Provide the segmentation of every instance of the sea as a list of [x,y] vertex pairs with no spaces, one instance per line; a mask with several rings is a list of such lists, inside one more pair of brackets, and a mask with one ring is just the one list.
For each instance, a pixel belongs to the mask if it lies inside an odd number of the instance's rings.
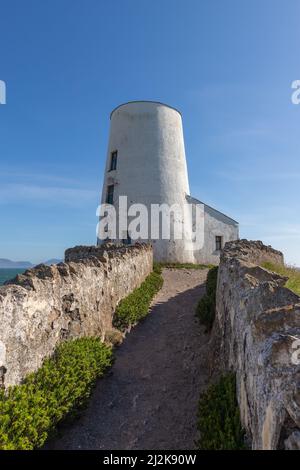
[[0,268],[0,285],[1,285],[6,281],[12,279],[18,274],[20,274],[24,272],[25,270],[24,268],[20,269],[9,268],[9,269]]

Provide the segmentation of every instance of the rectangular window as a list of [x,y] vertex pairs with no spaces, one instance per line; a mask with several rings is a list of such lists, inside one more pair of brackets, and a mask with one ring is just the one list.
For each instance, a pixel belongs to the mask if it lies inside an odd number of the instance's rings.
[[114,198],[114,185],[110,185],[107,187],[107,191],[106,202],[108,204],[113,204]]
[[127,238],[126,238],[122,240],[123,244],[130,245],[132,243],[131,238],[128,231],[127,232]]
[[118,152],[116,151],[115,151],[111,152],[110,168],[109,171],[111,171],[116,170],[117,166],[117,160]]
[[217,251],[221,251],[222,249],[222,236],[216,236],[216,249]]

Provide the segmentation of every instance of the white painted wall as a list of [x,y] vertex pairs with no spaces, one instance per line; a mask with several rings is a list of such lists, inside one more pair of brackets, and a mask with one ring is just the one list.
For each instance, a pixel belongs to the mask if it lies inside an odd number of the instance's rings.
[[205,230],[204,237],[204,245],[203,249],[194,253],[196,263],[205,264],[219,264],[220,252],[216,250],[216,236],[222,236],[222,247],[224,247],[225,243],[231,241],[239,239],[239,226],[224,215],[204,204],[204,226]]
[[[137,203],[147,205],[150,214],[150,204],[177,204],[181,206],[187,202],[187,196],[190,195],[181,115],[177,110],[164,104],[155,102],[140,101],[127,103],[119,106],[111,113],[111,124],[102,196],[102,203],[106,203],[107,185],[114,184],[114,205],[118,211],[118,197],[124,195],[128,197],[128,206]],[[223,243],[238,238],[238,224],[219,212],[205,205],[205,243],[203,249],[194,252],[191,242],[184,240],[153,240],[154,260],[159,261],[201,263],[208,263],[219,264],[219,253],[215,249],[215,238],[218,234],[223,237]],[[117,169],[109,172],[112,152],[118,150]],[[193,220],[189,222],[192,229]],[[120,239],[127,237],[125,233]]]
[[[135,203],[145,204],[150,210],[150,204],[161,204],[165,203],[169,205],[178,204],[182,206],[189,191],[189,187],[181,115],[177,110],[161,103],[151,102],[132,102],[120,106],[113,111],[111,117],[111,124],[104,183],[102,197],[102,203],[106,198],[107,187],[110,183],[115,185],[114,195],[116,202],[119,195],[126,195],[128,199],[128,205]],[[186,243],[182,240],[157,240],[153,242],[155,260],[165,261],[194,261],[193,252],[187,249]],[[118,151],[117,169],[109,172],[111,154],[114,150]]]

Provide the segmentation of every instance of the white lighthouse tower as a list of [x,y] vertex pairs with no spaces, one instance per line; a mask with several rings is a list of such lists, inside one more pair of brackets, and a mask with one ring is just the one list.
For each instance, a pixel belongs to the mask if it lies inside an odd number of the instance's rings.
[[[159,102],[137,101],[123,104],[112,111],[109,141],[102,196],[102,203],[112,203],[118,208],[119,196],[127,196],[129,206],[133,204],[143,204],[147,207],[150,215],[151,204],[165,204],[170,207],[176,204],[182,207],[189,192],[189,187],[181,114],[175,109]],[[165,239],[151,240],[151,235],[147,239],[153,242],[155,260],[166,261],[194,261],[192,249],[186,246],[187,242],[183,240]],[[151,221],[149,217],[149,234],[151,231]],[[126,238],[125,233],[121,238]]]
[[[127,196],[128,208],[134,204],[143,204],[148,210],[148,237],[140,237],[140,241],[149,241],[153,242],[154,257],[157,261],[180,262],[218,262],[220,248],[226,241],[238,238],[237,223],[223,214],[190,197],[181,113],[173,107],[158,102],[148,101],[133,101],[119,106],[112,111],[109,140],[102,195],[102,204],[110,204],[114,206],[118,217],[120,196]],[[153,221],[150,216],[152,205],[164,205],[169,208],[176,206],[182,208],[182,216],[178,214],[174,216],[177,226],[181,224],[186,236],[180,238],[172,232],[168,238],[163,235],[160,228],[160,237],[152,237]],[[203,249],[195,253],[192,239],[193,219],[183,209],[189,201],[195,204],[200,204],[206,209],[203,219],[207,220],[207,224]],[[123,241],[131,242],[131,233],[125,232],[109,238],[116,242]],[[160,225],[165,214],[161,214]],[[102,243],[103,239],[98,239],[98,244]]]

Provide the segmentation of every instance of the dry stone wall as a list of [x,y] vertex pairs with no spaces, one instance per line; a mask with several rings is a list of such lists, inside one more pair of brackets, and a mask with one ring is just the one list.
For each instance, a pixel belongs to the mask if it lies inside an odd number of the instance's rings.
[[224,371],[235,370],[237,375],[237,394],[241,415],[241,420],[254,449],[300,449],[300,298],[290,290],[284,287],[286,279],[259,266],[264,260],[282,264],[283,258],[281,253],[265,246],[260,242],[241,241],[227,243],[222,253],[219,268],[216,304],[216,320],[213,328],[212,337],[213,364]]
[[113,333],[112,320],[116,305],[134,289],[139,286],[152,270],[153,264],[153,253],[150,245],[142,244],[128,247],[77,247],[66,251],[67,262],[51,266],[40,265],[17,277],[7,285],[0,287],[0,385],[6,386],[20,383],[26,375],[40,367],[44,358],[52,354],[57,344],[66,339],[89,335],[93,336],[97,335],[103,339]]

